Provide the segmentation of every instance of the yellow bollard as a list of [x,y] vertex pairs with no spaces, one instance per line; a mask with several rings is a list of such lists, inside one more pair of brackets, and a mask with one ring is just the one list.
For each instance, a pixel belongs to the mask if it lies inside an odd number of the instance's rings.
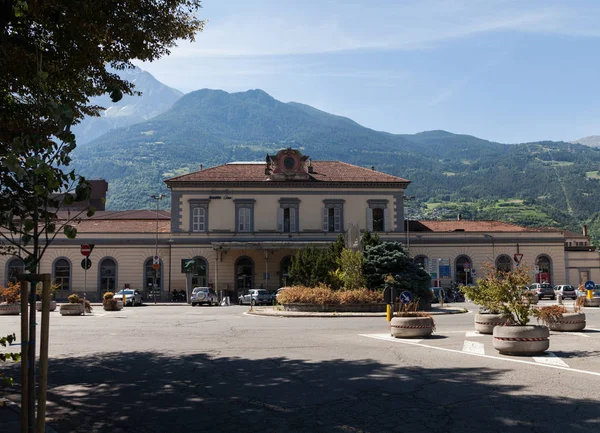
[[588,299],[592,299],[593,297],[593,291],[591,290],[587,290],[587,297]]
[[123,295],[123,299],[122,297],[123,305],[125,306],[127,302],[126,298],[126,294],[124,292]]
[[389,323],[391,321],[392,313],[391,305],[389,304],[387,304],[386,307],[386,319]]

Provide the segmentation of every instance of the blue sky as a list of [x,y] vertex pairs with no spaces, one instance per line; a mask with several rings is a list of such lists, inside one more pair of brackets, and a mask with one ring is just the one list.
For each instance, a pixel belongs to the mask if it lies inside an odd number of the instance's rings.
[[260,88],[283,102],[294,101],[304,103],[328,112],[348,117],[367,127],[394,133],[414,133],[426,130],[441,129],[506,143],[514,143],[541,140],[571,140],[590,135],[600,135],[600,61],[598,57],[600,42],[600,1],[424,0],[416,1],[290,0],[204,0],[199,15],[209,21],[194,43],[181,43],[169,56],[152,63],[139,64],[162,82],[186,92],[204,88],[221,89],[231,92]]

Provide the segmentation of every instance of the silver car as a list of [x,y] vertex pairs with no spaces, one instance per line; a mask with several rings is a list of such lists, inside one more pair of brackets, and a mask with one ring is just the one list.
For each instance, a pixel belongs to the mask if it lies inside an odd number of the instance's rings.
[[210,306],[215,305],[219,305],[218,296],[214,290],[214,289],[207,287],[195,287],[192,292],[190,300],[191,300],[191,304],[194,308],[196,305],[205,304]]
[[125,305],[131,305],[133,306],[138,305],[142,305],[142,297],[141,293],[137,290],[129,289],[124,289],[126,290],[121,290],[114,295],[114,299],[123,301],[125,295]]
[[240,305],[246,304],[253,305],[269,305],[273,302],[271,293],[267,290],[263,289],[251,289],[248,293],[239,297],[238,301]]
[[558,285],[554,287],[554,291],[556,295],[561,294],[562,298],[564,299],[569,298],[573,299],[577,299],[577,293],[576,288],[570,285]]

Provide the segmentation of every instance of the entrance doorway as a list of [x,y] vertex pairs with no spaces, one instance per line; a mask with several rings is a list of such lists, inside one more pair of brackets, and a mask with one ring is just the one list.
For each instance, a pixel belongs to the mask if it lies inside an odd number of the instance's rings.
[[253,279],[254,273],[254,265],[252,260],[248,257],[244,256],[237,259],[235,266],[235,273],[236,271],[235,280],[236,284],[237,296],[238,297],[247,292],[254,287],[254,283]]

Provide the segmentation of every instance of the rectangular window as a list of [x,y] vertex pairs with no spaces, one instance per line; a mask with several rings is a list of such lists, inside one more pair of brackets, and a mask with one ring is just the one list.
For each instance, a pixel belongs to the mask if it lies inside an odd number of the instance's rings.
[[238,219],[238,231],[241,232],[249,232],[251,231],[250,226],[250,209],[246,207],[242,207],[237,211],[239,212]]
[[192,232],[202,232],[206,231],[206,209],[203,207],[194,207],[192,217]]
[[323,217],[323,231],[328,232],[341,232],[343,224],[343,208],[344,200],[334,199],[324,200]]
[[380,208],[373,208],[372,211],[373,231],[376,232],[381,232],[385,231],[384,209]]
[[283,232],[297,232],[297,207],[282,207],[278,209],[278,231]]

